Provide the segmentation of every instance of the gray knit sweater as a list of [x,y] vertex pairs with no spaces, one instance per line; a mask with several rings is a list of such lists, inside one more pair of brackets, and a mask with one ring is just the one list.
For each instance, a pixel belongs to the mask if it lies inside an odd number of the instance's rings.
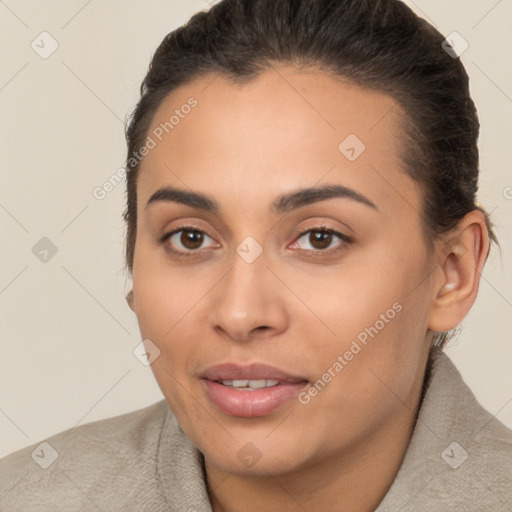
[[[181,429],[165,401],[161,400],[151,406],[129,413],[69,429],[33,445],[17,451],[0,460],[0,512],[64,511],[211,512],[202,467],[201,455]],[[396,478],[376,512],[450,511],[507,512],[512,511],[512,432],[496,419],[479,404],[448,356],[440,354],[435,363],[411,441]],[[332,510],[339,510],[334,504]]]

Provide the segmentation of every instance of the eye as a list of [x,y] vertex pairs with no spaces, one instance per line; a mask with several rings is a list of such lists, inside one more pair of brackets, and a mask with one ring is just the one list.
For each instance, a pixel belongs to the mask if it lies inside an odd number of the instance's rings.
[[160,240],[161,244],[166,244],[170,250],[180,256],[191,256],[201,248],[206,239],[213,240],[208,234],[201,230],[192,226],[183,226],[164,235]]
[[[310,252],[325,253],[330,254],[344,249],[346,245],[352,242],[351,238],[333,229],[321,226],[300,233],[297,239],[291,247],[296,248]],[[161,244],[165,244],[167,249],[179,257],[189,257],[201,253],[203,249],[208,248],[203,245],[207,239],[214,241],[206,232],[193,226],[183,226],[166,234],[159,240]],[[340,241],[333,250],[332,245],[337,239]],[[210,247],[220,247],[215,242]],[[301,244],[301,239],[305,239]]]
[[[307,230],[301,233],[296,241],[293,245],[303,250],[329,253],[336,252],[343,249],[346,244],[351,243],[351,238],[335,230],[325,227],[318,227]],[[341,241],[336,248],[332,249],[332,243],[336,241],[337,238]],[[301,245],[300,240],[304,239],[305,244]]]

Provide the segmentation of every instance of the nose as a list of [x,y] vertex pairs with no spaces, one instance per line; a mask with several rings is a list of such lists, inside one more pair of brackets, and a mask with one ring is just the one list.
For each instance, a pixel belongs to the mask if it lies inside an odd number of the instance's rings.
[[256,338],[268,338],[285,331],[288,325],[285,291],[283,286],[267,266],[266,259],[262,254],[256,261],[251,263],[247,262],[236,253],[231,268],[216,288],[212,297],[212,305],[209,315],[210,326],[221,335],[235,341],[249,341]]

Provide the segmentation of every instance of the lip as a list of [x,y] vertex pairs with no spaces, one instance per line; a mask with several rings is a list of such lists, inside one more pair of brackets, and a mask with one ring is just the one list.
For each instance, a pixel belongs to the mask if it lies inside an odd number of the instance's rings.
[[[306,378],[288,373],[278,368],[266,364],[256,363],[244,366],[233,363],[225,363],[210,367],[201,375],[203,388],[208,399],[222,412],[231,416],[250,418],[265,416],[271,413],[297,396],[308,383]],[[271,387],[249,390],[235,389],[224,385],[217,381],[228,380],[279,380],[278,384]]]
[[306,378],[288,373],[276,367],[270,365],[259,363],[255,363],[248,365],[241,365],[234,363],[224,363],[207,368],[201,375],[202,378],[212,381],[223,380],[255,380],[270,379],[279,380],[280,382],[295,383],[306,381]]

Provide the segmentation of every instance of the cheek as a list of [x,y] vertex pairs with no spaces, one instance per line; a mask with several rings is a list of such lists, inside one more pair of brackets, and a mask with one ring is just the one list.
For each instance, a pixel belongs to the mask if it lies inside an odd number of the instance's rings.
[[190,389],[190,373],[194,367],[196,355],[201,352],[198,346],[198,337],[190,335],[189,330],[193,327],[190,322],[193,311],[193,306],[197,301],[190,290],[182,290],[175,283],[172,287],[166,280],[160,279],[151,287],[151,280],[147,280],[138,290],[137,318],[141,334],[144,339],[150,339],[160,350],[159,356],[152,362],[151,367],[155,379],[172,411],[180,423],[186,425],[197,420],[201,414],[194,402],[189,400],[194,391]]
[[163,341],[174,336],[181,323],[206,293],[206,285],[191,272],[176,266],[172,267],[164,261],[162,254],[157,258],[148,251],[147,258],[142,249],[135,259],[133,274],[133,287],[135,298],[135,306],[137,319],[143,336]]
[[178,280],[171,280],[166,276],[153,269],[148,269],[144,273],[140,267],[134,273],[134,294],[136,298],[136,314],[140,332],[143,339],[149,339],[159,348],[160,354],[151,365],[151,369],[168,403],[176,403],[179,398],[179,384],[185,382],[185,374],[190,359],[194,353],[194,344],[192,340],[184,338],[183,331],[188,318],[187,313],[193,305],[193,298],[190,290],[183,289]]
[[[326,276],[312,276],[305,273],[295,280],[294,290],[299,297],[305,297],[304,303],[313,314],[307,316],[305,322],[317,324],[318,329],[322,329],[327,341],[341,343],[335,348],[342,348],[344,343],[363,333],[377,322],[379,331],[388,330],[388,327],[398,315],[397,310],[407,300],[406,296],[410,289],[408,285],[410,277],[406,271],[397,272],[394,267],[381,260],[376,262],[373,257],[369,262],[361,258],[340,266],[338,270]],[[384,315],[384,325],[380,316]],[[288,282],[292,282],[291,274]]]
[[[426,263],[421,255],[409,255],[402,265],[396,265],[396,255],[389,251],[387,256],[383,253],[380,258],[372,257],[371,261],[361,261],[340,273],[340,278],[327,281],[320,294],[308,295],[324,323],[330,328],[331,334],[319,338],[315,347],[315,357],[312,361],[317,376],[323,380],[329,380],[327,373],[335,374],[337,383],[332,388],[333,399],[338,400],[342,397],[352,403],[356,409],[361,400],[377,402],[382,394],[392,395],[387,387],[396,391],[399,396],[409,393],[421,368],[425,352],[425,337],[427,329],[429,288]],[[304,294],[312,286],[307,280],[302,283]]]

